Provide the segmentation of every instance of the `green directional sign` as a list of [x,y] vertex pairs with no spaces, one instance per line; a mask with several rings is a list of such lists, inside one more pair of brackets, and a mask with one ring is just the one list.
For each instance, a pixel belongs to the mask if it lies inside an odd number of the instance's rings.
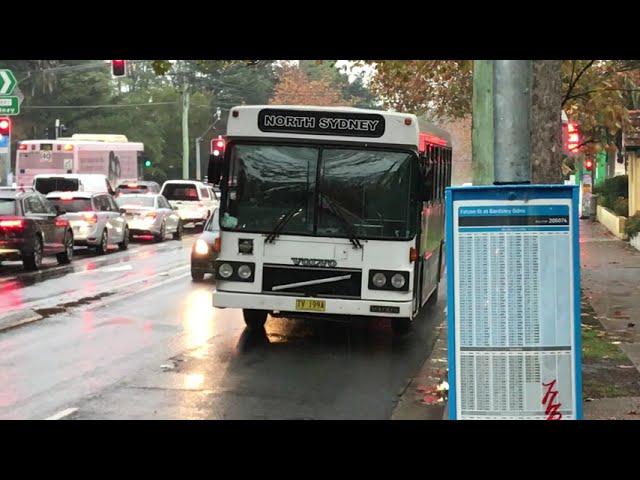
[[18,96],[10,96],[2,95],[0,98],[0,116],[5,115],[9,116],[14,115],[18,115],[20,112],[20,102]]
[[13,91],[17,84],[16,79],[11,70],[5,69],[0,69],[0,95],[10,95]]

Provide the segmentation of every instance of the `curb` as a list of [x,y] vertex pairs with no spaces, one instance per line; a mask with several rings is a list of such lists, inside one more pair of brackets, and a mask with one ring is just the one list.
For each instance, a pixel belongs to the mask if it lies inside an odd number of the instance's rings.
[[[397,405],[393,412],[391,420],[448,420],[448,403],[446,399],[441,403],[429,404],[423,401],[425,394],[423,387],[435,387],[442,381],[448,381],[447,372],[448,365],[447,360],[447,325],[445,320],[435,329],[439,330],[430,356],[425,361],[418,371],[410,380],[402,392]],[[443,369],[445,373],[443,377],[435,372],[442,373]]]
[[44,317],[33,310],[29,309],[27,310],[21,311],[10,314],[0,318],[0,331],[8,330],[19,326],[37,321],[43,319]]

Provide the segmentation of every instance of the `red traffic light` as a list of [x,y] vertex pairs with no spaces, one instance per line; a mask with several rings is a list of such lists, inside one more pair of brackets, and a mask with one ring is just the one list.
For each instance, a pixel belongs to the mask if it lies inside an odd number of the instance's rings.
[[12,127],[11,119],[7,117],[4,117],[0,118],[0,135],[7,135],[7,136],[11,134],[11,125]]
[[218,136],[218,138],[214,139],[211,140],[211,154],[215,156],[222,156],[223,153],[226,145],[226,143],[222,136]]
[[112,74],[114,77],[118,77],[125,76],[126,74],[126,61],[124,60],[113,60],[111,61],[112,65]]
[[593,162],[591,159],[587,159],[585,162],[585,166],[586,170],[591,171],[592,171],[593,167]]

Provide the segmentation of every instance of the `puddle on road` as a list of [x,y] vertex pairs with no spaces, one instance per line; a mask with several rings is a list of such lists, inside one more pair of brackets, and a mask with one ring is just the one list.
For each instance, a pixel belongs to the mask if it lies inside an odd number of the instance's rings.
[[87,305],[103,298],[111,296],[115,294],[115,292],[105,292],[96,295],[82,298],[75,301],[63,303],[53,307],[42,308],[33,310],[44,318],[42,319],[58,314],[65,313],[68,309]]

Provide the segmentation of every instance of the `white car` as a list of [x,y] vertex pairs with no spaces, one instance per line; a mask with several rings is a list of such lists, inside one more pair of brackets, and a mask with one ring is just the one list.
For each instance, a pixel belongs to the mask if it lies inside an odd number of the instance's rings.
[[176,208],[183,224],[191,223],[204,225],[204,224],[215,209],[219,207],[219,198],[215,191],[208,185],[202,182],[190,180],[169,180],[164,183],[160,194],[164,196],[172,206]]
[[68,221],[73,231],[74,245],[94,247],[100,255],[105,254],[108,250],[109,245],[117,245],[120,250],[127,250],[129,242],[129,232],[125,217],[123,213],[109,194],[77,191],[67,191],[65,192],[50,192],[46,197],[51,202],[65,212],[61,217]]
[[164,196],[157,194],[122,194],[115,201],[124,212],[128,225],[129,231],[131,236],[141,236],[152,235],[156,241],[163,241],[169,233],[174,239],[179,241],[182,237],[183,229],[180,217]]

